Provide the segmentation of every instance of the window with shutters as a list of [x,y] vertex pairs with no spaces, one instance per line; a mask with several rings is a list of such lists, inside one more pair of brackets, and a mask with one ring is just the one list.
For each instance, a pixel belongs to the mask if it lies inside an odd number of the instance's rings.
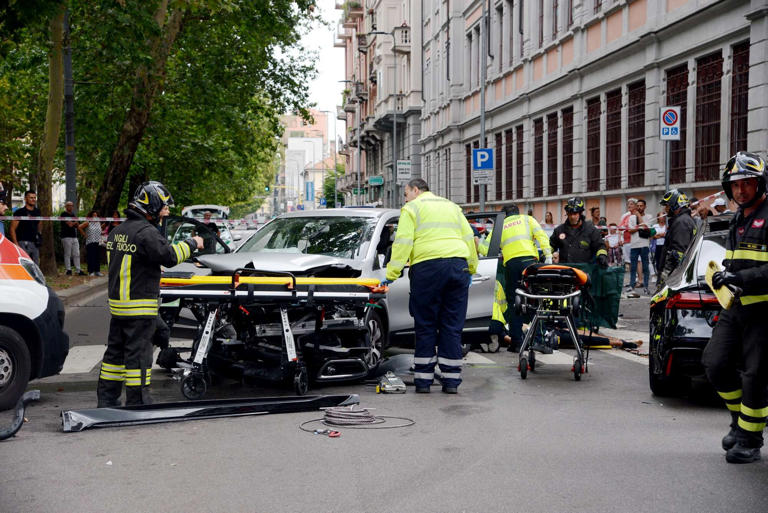
[[715,53],[697,60],[696,123],[696,142],[695,159],[696,163],[695,180],[715,180],[719,178],[720,160],[721,95],[722,89],[723,61],[721,51]]
[[514,198],[513,191],[513,154],[513,130],[505,130],[504,136],[505,140],[504,150],[505,154],[505,199],[510,200]]
[[587,187],[587,191],[596,191],[600,190],[600,124],[601,110],[600,97],[587,100]]
[[573,191],[573,108],[569,107],[562,110],[563,137],[562,146],[562,168],[563,194],[571,194]]
[[642,187],[645,185],[645,164],[644,160],[645,150],[645,85],[643,80],[628,87],[628,174],[628,185],[631,188]]
[[676,184],[685,182],[686,176],[686,136],[688,71],[687,65],[683,65],[678,67],[667,70],[667,95],[666,93],[667,106],[679,106],[681,110],[680,123],[680,141],[670,141],[670,183]]
[[502,144],[503,134],[500,132],[495,135],[495,146],[494,150],[495,154],[495,200],[502,200],[503,184],[503,151]]
[[732,60],[732,81],[730,127],[730,156],[738,152],[747,150],[748,89],[749,73],[749,40],[734,46]]
[[558,117],[557,112],[547,115],[547,146],[548,150],[547,157],[547,176],[548,180],[547,189],[547,195],[553,196],[558,194],[558,176],[557,172],[558,156]]
[[533,170],[534,183],[533,194],[534,198],[539,198],[543,196],[543,118],[539,118],[533,121],[534,129],[534,147]]
[[622,100],[621,89],[606,93],[606,189],[610,190],[621,189],[621,104]]
[[523,125],[518,125],[515,130],[516,132],[516,183],[515,198],[518,199],[523,197],[524,185],[524,140],[523,138],[524,134]]

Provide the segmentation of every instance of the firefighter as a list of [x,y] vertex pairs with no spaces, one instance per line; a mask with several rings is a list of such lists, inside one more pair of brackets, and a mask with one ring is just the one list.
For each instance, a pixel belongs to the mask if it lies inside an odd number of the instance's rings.
[[731,224],[726,244],[725,269],[714,274],[712,282],[715,289],[725,286],[741,288],[742,292],[733,306],[721,313],[702,357],[707,376],[731,413],[730,431],[721,441],[728,463],[749,463],[760,459],[760,449],[763,444],[763,432],[768,414],[768,398],[765,391],[768,381],[768,345],[765,340],[765,320],[768,315],[768,202],[766,198],[766,177],[765,162],[759,155],[740,151],[727,162],[722,178],[722,185],[728,199],[736,202],[738,210]]
[[589,263],[596,260],[599,265],[605,269],[608,265],[608,259],[607,252],[600,230],[590,223],[586,223],[584,214],[585,206],[583,199],[574,197],[568,200],[565,206],[567,217],[566,222],[556,228],[550,238],[550,244],[553,251],[558,251],[559,263]]
[[682,261],[685,252],[696,234],[696,224],[691,215],[688,199],[685,194],[676,189],[670,189],[663,197],[660,203],[664,208],[668,218],[668,225],[661,259],[659,264],[660,272],[658,283],[660,289],[669,276]]
[[434,377],[435,362],[440,366],[443,393],[455,394],[461,382],[462,351],[461,340],[468,302],[468,289],[479,262],[472,230],[458,205],[430,192],[426,181],[417,178],[410,181],[405,188],[406,203],[402,208],[383,285],[389,284],[400,276],[403,268],[410,261],[410,292],[409,308],[415,324],[414,381],[417,393],[429,393]]
[[[539,254],[536,244],[537,240],[545,259],[545,263],[552,264],[552,253],[548,237],[537,221],[531,216],[519,214],[519,208],[515,205],[509,205],[505,210],[506,217],[503,224],[501,239],[501,248],[504,270],[504,298],[515,298],[515,290],[519,287],[522,274],[526,267],[539,261]],[[523,318],[515,313],[513,308],[508,314],[510,321],[510,340],[508,351],[517,351],[522,343],[523,339]]]
[[126,405],[151,404],[151,399],[148,388],[151,380],[152,352],[152,339],[157,327],[159,288],[161,265],[173,266],[186,260],[194,250],[203,247],[203,240],[198,235],[172,246],[155,227],[173,202],[170,192],[160,182],[148,181],[139,186],[125,212],[127,220],[112,230],[107,240],[108,272],[108,300],[111,316],[107,347],[102,362],[97,391],[98,407],[108,407],[119,406],[123,382],[126,386]]

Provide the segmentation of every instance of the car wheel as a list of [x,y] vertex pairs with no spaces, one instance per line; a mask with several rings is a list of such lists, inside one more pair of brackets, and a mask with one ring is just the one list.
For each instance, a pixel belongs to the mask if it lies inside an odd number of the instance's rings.
[[366,322],[367,329],[366,340],[368,347],[368,351],[365,358],[365,362],[370,371],[376,370],[382,358],[382,353],[386,346],[386,337],[385,326],[378,312],[372,311]]
[[672,376],[665,376],[662,374],[657,374],[656,370],[655,358],[651,355],[649,358],[649,384],[653,395],[660,397],[667,397],[679,395],[683,392],[682,388],[684,383]]
[[0,326],[0,410],[5,410],[14,407],[26,388],[30,376],[31,364],[31,358],[29,350],[23,338],[14,330],[4,326]]

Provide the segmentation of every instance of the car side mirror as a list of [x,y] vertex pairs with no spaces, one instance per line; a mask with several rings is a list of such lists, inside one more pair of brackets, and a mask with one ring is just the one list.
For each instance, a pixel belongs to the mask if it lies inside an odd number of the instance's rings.
[[238,241],[242,239],[242,235],[240,234],[236,234],[234,235],[233,236],[233,240]]

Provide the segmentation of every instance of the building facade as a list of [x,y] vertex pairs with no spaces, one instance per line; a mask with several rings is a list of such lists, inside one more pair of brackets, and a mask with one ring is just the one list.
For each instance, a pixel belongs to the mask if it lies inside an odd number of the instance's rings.
[[488,14],[485,142],[480,142],[481,1],[425,0],[420,35],[412,28],[411,38],[423,41],[424,102],[421,112],[421,173],[433,190],[471,209],[478,209],[479,187],[472,183],[470,150],[482,146],[495,148],[495,177],[487,187],[486,208],[493,209],[511,201],[532,209],[538,219],[551,210],[556,221],[563,220],[562,204],[572,195],[584,196],[588,207],[599,206],[609,221],[619,219],[628,197],[644,197],[653,213],[665,188],[666,147],[659,139],[660,107],[672,105],[681,106],[681,141],[669,143],[669,184],[701,199],[720,190],[719,173],[730,154],[746,149],[766,155],[768,148],[768,0],[492,0]]

